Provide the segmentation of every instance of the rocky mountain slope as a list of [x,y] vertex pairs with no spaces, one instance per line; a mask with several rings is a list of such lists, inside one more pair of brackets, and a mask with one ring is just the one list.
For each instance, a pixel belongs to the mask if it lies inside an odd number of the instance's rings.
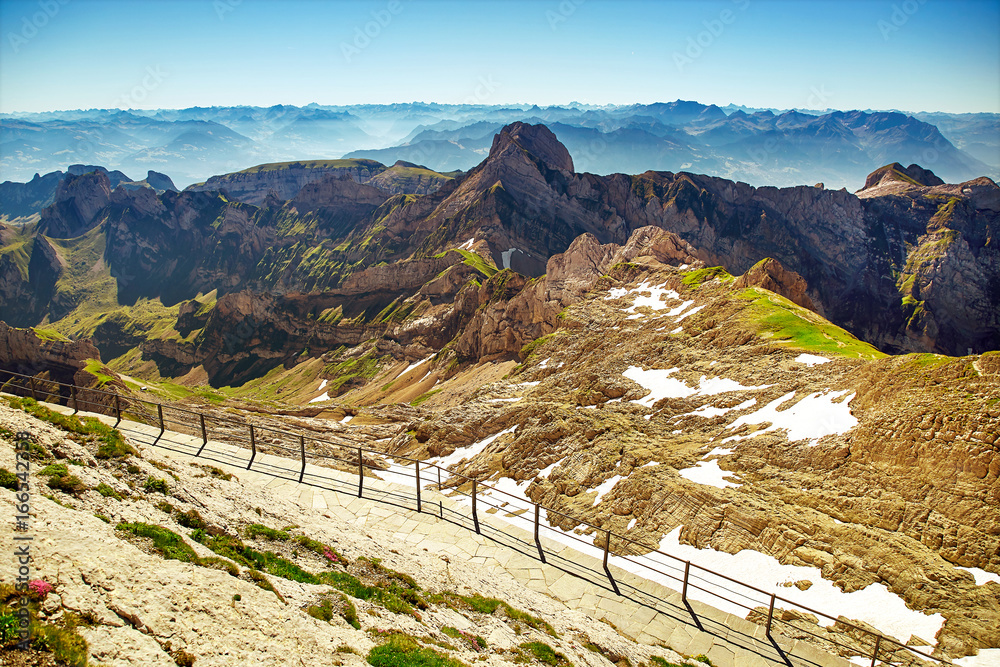
[[[384,263],[411,262],[406,268],[438,266],[441,254],[492,270],[508,268],[527,277],[542,275],[548,258],[567,249],[580,234],[591,233],[599,242],[624,244],[637,229],[651,225],[671,231],[692,247],[694,257],[738,275],[768,256],[802,276],[814,310],[886,351],[932,351],[954,354],[993,349],[1000,345],[1000,293],[996,291],[1000,262],[995,240],[999,214],[997,185],[985,177],[957,185],[941,184],[931,173],[925,185],[903,174],[892,187],[870,184],[856,195],[817,187],[763,188],[690,173],[649,172],[635,176],[578,174],[566,148],[544,127],[514,123],[496,135],[488,158],[466,175],[444,182],[430,195],[387,195],[354,179],[314,181],[286,201],[272,186],[293,190],[300,187],[296,169],[259,169],[231,176],[259,197],[265,184],[271,192],[259,206],[235,202],[221,193],[111,189],[107,177],[95,172],[61,182],[55,204],[44,210],[38,227],[26,229],[2,251],[2,284],[13,305],[4,318],[20,326],[60,320],[96,297],[84,282],[114,280],[117,305],[158,298],[167,306],[216,290],[219,297],[237,290],[286,294],[321,292],[360,295],[359,284],[374,288],[361,302],[368,323],[392,301],[406,298],[437,274],[428,272],[403,285],[370,283],[379,271],[354,276]],[[99,256],[90,271],[74,270],[74,256],[82,246]],[[95,330],[79,326],[63,333],[90,335]]]
[[[33,577],[51,588],[32,595],[40,619],[59,658],[81,664],[116,666],[233,665],[249,661],[258,665],[367,665],[369,660],[446,659],[451,666],[483,662],[488,665],[535,664],[545,659],[589,667],[606,667],[609,660],[644,666],[652,657],[675,664],[688,661],[670,649],[640,644],[600,622],[522,585],[504,571],[484,576],[477,565],[402,542],[380,526],[331,521],[327,511],[304,507],[269,489],[253,486],[210,466],[164,461],[160,452],[122,440],[114,455],[99,454],[93,436],[63,430],[3,403],[0,407],[0,468],[14,470],[13,432],[28,430],[41,455],[37,480],[32,492]],[[53,664],[51,650],[2,650],[4,664]],[[7,562],[0,567],[0,600],[5,612],[13,597],[14,570]],[[0,489],[0,504],[13,513],[15,492]]]
[[[48,210],[45,224],[83,224],[83,234],[69,240],[35,234],[32,247],[52,248],[62,283],[60,330],[88,335],[127,388],[148,387],[207,409],[220,402],[289,423],[373,443],[392,454],[458,462],[457,469],[616,532],[740,568],[738,554],[756,552],[781,583],[855,610],[850,614],[905,641],[957,657],[999,647],[1000,455],[993,425],[1000,416],[1000,370],[997,352],[951,357],[928,354],[889,355],[830,322],[836,316],[883,331],[882,346],[892,349],[944,349],[981,328],[995,337],[997,186],[987,178],[951,186],[916,168],[888,165],[857,195],[814,188],[758,188],[693,174],[577,175],[570,153],[543,128],[514,124],[497,135],[487,161],[429,195],[392,196],[348,178],[313,182],[288,202],[274,197],[262,207],[228,201],[221,193],[80,189],[108,199],[86,224],[80,216],[93,202],[66,200]],[[904,326],[883,302],[910,309]],[[7,235],[27,243],[25,229]],[[552,521],[570,532],[572,521]]]

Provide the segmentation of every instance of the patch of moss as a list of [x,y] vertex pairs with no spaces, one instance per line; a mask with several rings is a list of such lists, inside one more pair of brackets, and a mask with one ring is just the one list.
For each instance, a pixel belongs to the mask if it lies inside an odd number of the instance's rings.
[[422,647],[413,637],[400,633],[395,633],[388,636],[384,643],[371,649],[368,654],[367,661],[374,667],[466,667],[465,663],[458,661],[430,648]]
[[791,348],[863,359],[874,359],[888,356],[869,344],[859,340],[848,332],[781,296],[753,288],[740,290],[736,297],[750,303],[740,316],[745,321],[753,327],[758,335],[771,341],[787,343]]
[[528,651],[539,661],[552,667],[565,666],[571,667],[572,663],[568,660],[564,654],[557,652],[550,646],[542,642],[528,642],[520,645],[521,648]]
[[691,288],[695,288],[706,282],[717,279],[723,282],[732,282],[735,278],[730,274],[721,266],[715,267],[708,267],[692,271],[685,273],[681,282],[685,285]]
[[443,388],[439,388],[437,389],[433,389],[429,391],[422,394],[413,400],[410,404],[415,407],[419,406],[431,398],[435,395],[443,391]]

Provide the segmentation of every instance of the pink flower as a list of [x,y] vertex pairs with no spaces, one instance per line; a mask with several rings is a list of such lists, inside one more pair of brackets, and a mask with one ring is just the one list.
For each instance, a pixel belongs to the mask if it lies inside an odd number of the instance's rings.
[[54,590],[53,586],[43,580],[38,579],[29,581],[29,592],[43,599]]

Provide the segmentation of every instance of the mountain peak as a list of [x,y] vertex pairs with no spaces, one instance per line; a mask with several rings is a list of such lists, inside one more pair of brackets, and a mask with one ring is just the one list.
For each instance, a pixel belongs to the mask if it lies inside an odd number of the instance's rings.
[[912,185],[928,187],[932,186],[943,185],[944,181],[929,170],[923,168],[916,164],[912,164],[904,168],[900,163],[896,162],[882,167],[874,171],[867,177],[865,185],[862,190],[868,189],[885,183],[900,182]]
[[504,127],[494,138],[489,157],[494,158],[500,155],[512,146],[516,147],[537,158],[553,169],[574,172],[573,160],[565,146],[559,141],[551,130],[544,125],[533,125],[521,122],[515,122]]

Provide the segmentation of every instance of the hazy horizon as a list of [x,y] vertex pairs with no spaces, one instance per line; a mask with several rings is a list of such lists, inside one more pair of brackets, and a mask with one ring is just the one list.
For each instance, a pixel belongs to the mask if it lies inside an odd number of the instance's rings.
[[711,104],[776,109],[896,110],[956,113],[999,113],[1000,105],[1000,3],[987,0],[958,0],[947,3],[905,0],[792,3],[786,0],[750,0],[650,2],[638,0],[516,0],[461,3],[448,0],[391,0],[344,2],[249,0],[191,0],[126,3],[122,0],[7,0],[0,5],[0,112],[13,114],[82,109],[183,109],[192,107],[233,106],[393,104],[422,99],[444,104],[618,105],[682,99]]

